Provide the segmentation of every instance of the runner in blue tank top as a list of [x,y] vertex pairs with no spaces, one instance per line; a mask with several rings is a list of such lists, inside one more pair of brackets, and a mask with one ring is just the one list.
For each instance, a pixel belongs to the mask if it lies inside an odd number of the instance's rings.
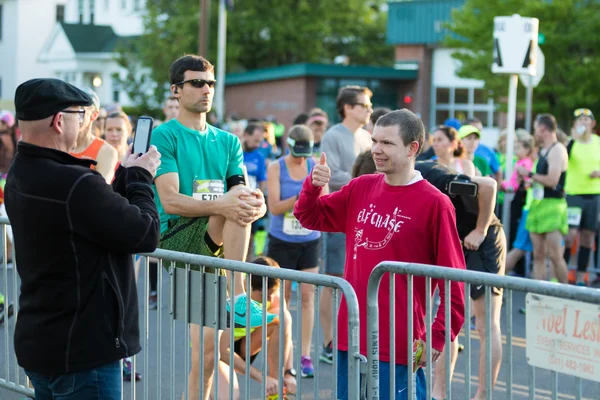
[[[305,125],[294,125],[289,132],[287,142],[289,146],[290,153],[270,164],[267,175],[268,189],[268,208],[271,214],[270,222],[268,251],[267,255],[277,261],[282,268],[318,273],[318,266],[320,251],[320,232],[308,230],[302,227],[298,221],[293,215],[293,209],[305,179],[310,173],[316,162],[312,158],[314,142],[313,132]],[[314,286],[302,284],[300,290],[302,290],[302,346],[301,373],[303,377],[314,377],[313,363],[310,357],[311,338],[314,320]],[[291,282],[286,281],[285,294],[286,304],[290,305],[291,291]]]

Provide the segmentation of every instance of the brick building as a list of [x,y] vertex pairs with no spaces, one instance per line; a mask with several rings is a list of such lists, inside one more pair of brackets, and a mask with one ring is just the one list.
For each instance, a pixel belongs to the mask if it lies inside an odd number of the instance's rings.
[[335,104],[339,88],[348,85],[368,86],[374,92],[373,105],[396,108],[403,92],[402,88],[405,83],[416,79],[418,71],[405,68],[354,66],[309,64],[297,64],[227,75],[226,79],[225,102],[227,115],[234,115],[241,118],[263,118],[271,115],[288,127],[296,116],[315,107],[319,107],[326,111],[332,121],[339,121]]

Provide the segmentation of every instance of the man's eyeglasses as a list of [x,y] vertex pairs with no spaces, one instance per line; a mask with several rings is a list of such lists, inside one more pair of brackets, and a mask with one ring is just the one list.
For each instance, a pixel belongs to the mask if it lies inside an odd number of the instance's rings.
[[360,106],[364,108],[366,110],[372,110],[373,108],[372,104],[364,103],[354,103],[351,105],[356,106]]
[[[80,126],[83,124],[86,111],[84,110],[86,109],[82,109],[78,110],[63,110],[59,112],[63,113],[74,114],[79,114],[79,124]],[[57,114],[55,114],[51,122],[50,127],[52,127],[54,120]]]
[[216,80],[193,79],[189,80],[188,80],[177,83],[174,84],[177,86],[182,86],[186,83],[190,83],[194,88],[198,88],[198,89],[202,88],[206,85],[210,86],[209,87],[209,88],[213,88],[216,84]]
[[575,119],[581,116],[585,116],[593,118],[593,114],[591,110],[586,108],[581,108],[574,111],[574,113]]

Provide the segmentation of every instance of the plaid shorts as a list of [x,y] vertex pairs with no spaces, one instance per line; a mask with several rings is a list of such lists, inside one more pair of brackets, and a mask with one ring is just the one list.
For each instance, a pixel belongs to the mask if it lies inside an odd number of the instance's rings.
[[[166,250],[176,251],[198,255],[222,258],[223,254],[222,245],[217,252],[212,252],[206,242],[209,217],[200,217],[192,218],[182,217],[175,221],[170,223],[169,228],[161,235],[161,239],[159,243],[159,248]],[[215,268],[206,267],[204,272],[211,273],[215,273]],[[200,270],[202,266],[196,265],[190,265],[191,270]],[[178,262],[174,264],[178,268],[185,268],[185,264]],[[168,267],[170,263],[164,263],[165,267]],[[221,270],[221,275],[225,272]]]

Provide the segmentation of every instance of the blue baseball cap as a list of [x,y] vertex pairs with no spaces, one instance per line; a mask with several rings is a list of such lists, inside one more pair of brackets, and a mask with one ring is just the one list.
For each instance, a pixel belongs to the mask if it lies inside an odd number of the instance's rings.
[[454,118],[450,118],[444,121],[443,125],[447,126],[452,127],[458,131],[460,129],[462,125],[460,121],[458,119]]

